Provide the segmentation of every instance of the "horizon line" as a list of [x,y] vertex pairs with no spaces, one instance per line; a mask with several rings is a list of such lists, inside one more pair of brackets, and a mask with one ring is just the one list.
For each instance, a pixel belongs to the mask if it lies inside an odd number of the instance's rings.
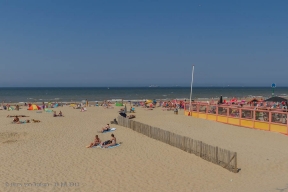
[[[15,86],[11,87],[1,87],[0,85],[0,89],[3,88],[148,88],[152,89],[159,88],[190,88],[190,86],[160,86],[156,87],[140,86],[57,86],[59,87],[53,86],[23,86],[19,87]],[[270,86],[193,86],[193,88],[273,88]],[[288,88],[288,86],[279,86],[274,89],[281,88]]]

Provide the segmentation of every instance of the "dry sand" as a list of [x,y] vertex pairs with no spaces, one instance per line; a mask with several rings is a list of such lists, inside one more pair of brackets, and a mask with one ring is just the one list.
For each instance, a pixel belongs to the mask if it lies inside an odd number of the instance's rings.
[[[136,108],[136,120],[148,124],[199,140],[211,145],[216,145],[222,148],[238,152],[238,164],[241,171],[236,174],[204,160],[194,155],[152,139],[126,128],[115,125],[117,129],[114,133],[118,142],[123,142],[121,146],[113,149],[85,148],[93,139],[98,130],[116,117],[119,108],[107,109],[100,107],[89,107],[87,112],[81,112],[66,106],[57,108],[57,113],[61,109],[65,117],[53,118],[51,113],[38,113],[24,109],[17,111],[0,111],[0,167],[1,171],[0,178],[1,182],[0,191],[104,191],[220,191],[262,191],[288,191],[288,137],[281,134],[250,129],[184,116],[181,110],[178,115],[174,115],[172,111],[163,111],[159,108],[148,112],[142,108]],[[39,119],[41,123],[19,124],[11,124],[12,118],[5,118],[8,114],[13,115],[19,114],[31,116],[23,119]],[[110,133],[99,134],[100,140],[106,140],[110,138]]]

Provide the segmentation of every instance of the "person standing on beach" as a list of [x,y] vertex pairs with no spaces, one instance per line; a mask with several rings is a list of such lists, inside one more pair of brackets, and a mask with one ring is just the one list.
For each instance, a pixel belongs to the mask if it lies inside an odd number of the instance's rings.
[[86,107],[88,107],[88,100],[86,98]]

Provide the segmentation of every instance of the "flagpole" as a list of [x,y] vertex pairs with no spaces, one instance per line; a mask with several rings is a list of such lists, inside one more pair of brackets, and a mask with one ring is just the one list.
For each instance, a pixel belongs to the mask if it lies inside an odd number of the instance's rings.
[[194,76],[193,78],[194,74],[194,64],[192,67],[192,74],[191,85],[190,98],[189,112],[191,112],[191,106],[192,92],[193,82]]

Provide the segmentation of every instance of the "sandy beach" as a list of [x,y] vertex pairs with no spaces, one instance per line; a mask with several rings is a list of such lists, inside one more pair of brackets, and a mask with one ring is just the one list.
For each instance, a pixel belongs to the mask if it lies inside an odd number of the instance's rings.
[[[288,137],[282,134],[251,129],[229,125],[211,121],[184,116],[183,110],[179,111],[179,115],[174,115],[172,111],[163,111],[159,108],[149,111],[136,107],[135,120],[202,141],[208,144],[218,146],[238,153],[238,167],[242,170],[238,173],[232,173],[221,167],[206,161],[192,154],[187,153],[176,148],[152,139],[126,128],[116,125],[111,126],[117,128],[114,132],[118,142],[122,142],[121,146],[110,149],[93,148],[89,149],[84,147],[93,141],[98,130],[117,117],[120,106],[113,109],[105,109],[101,107],[88,107],[85,112],[65,106],[56,108],[57,112],[62,111],[65,117],[52,117],[52,113],[28,111],[24,107],[18,111],[0,111],[0,143],[1,179],[0,191],[220,191],[251,191],[255,192],[288,191],[288,177],[287,173],[288,167]],[[41,121],[40,123],[12,124],[13,118],[7,118],[6,115],[26,115],[30,117],[21,119],[36,119]],[[110,133],[99,134],[100,140],[106,140],[110,138]]]

